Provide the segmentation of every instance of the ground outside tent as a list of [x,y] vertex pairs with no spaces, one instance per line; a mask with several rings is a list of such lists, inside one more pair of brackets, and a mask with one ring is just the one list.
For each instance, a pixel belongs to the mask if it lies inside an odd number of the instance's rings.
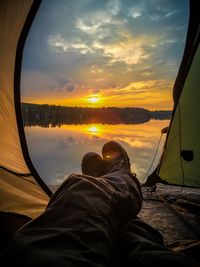
[[155,192],[151,192],[150,188],[146,186],[142,187],[143,197],[144,197],[142,211],[139,213],[139,217],[157,229],[162,233],[164,238],[164,242],[167,246],[176,250],[182,251],[189,254],[194,257],[199,261],[200,241],[199,242],[200,234],[200,206],[199,189],[179,186],[158,184]]

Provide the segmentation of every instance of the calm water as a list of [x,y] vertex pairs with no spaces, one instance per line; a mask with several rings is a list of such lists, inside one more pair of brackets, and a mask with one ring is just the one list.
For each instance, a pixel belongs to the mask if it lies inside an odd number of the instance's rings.
[[[39,126],[25,127],[25,131],[30,154],[34,165],[40,175],[48,185],[59,184],[70,174],[74,172],[80,172],[81,159],[86,152],[93,151],[101,154],[102,145],[111,140],[119,141],[124,146],[128,153],[131,160],[131,168],[133,173],[134,171],[142,182],[152,162],[161,134],[161,129],[169,125],[169,120],[152,120],[144,124],[128,125],[123,124],[117,125],[104,125],[100,124],[80,125],[63,125],[60,127],[55,127],[43,128]],[[165,139],[164,135],[161,140],[161,144],[153,165],[151,169],[152,171],[159,161]]]

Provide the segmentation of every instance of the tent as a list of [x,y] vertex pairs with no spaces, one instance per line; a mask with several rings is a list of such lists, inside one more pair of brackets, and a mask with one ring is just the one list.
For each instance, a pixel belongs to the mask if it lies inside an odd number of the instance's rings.
[[9,1],[0,1],[0,33],[1,37],[0,46],[0,68],[1,72],[0,79],[0,148],[1,146],[0,160],[0,226],[2,233],[1,239],[2,243],[14,233],[16,229],[31,218],[38,216],[44,209],[52,193],[37,173],[32,164],[29,156],[24,134],[20,104],[20,74],[23,48],[28,31],[41,1],[24,0],[14,1]]
[[[20,80],[22,57],[23,49],[29,29],[41,2],[37,0],[4,0],[0,2],[0,34],[1,38],[0,45],[0,145],[1,149],[0,158],[0,213],[1,247],[9,239],[18,228],[29,220],[38,216],[45,208],[52,193],[48,186],[44,183],[32,164],[28,151],[23,127],[20,98]],[[200,78],[197,71],[200,69],[199,26],[198,1],[190,0],[190,19],[186,44],[184,55],[174,87],[174,107],[172,119],[168,130],[166,142],[161,160],[157,170],[157,176],[171,184],[200,187],[200,144],[199,140],[200,132],[199,116]]]
[[200,142],[199,144],[200,131],[199,116],[200,112],[199,108],[200,90],[200,78],[199,74],[200,66],[200,49],[199,44],[200,34],[200,18],[198,12],[197,3],[194,1],[190,1],[190,18],[188,32],[185,49],[181,65],[175,83],[173,91],[174,106],[173,115],[168,133],[163,155],[157,172],[158,176],[172,184],[177,184],[182,185],[200,187]]

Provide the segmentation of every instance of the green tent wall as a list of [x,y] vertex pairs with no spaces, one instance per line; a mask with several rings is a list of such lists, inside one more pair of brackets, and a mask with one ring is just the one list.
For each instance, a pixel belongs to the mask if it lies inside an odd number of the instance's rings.
[[200,49],[199,45],[200,33],[200,17],[198,11],[198,1],[190,1],[190,18],[186,43],[184,54],[177,78],[175,82],[173,91],[174,103],[173,115],[168,132],[166,142],[160,164],[157,172],[158,176],[171,184],[200,187],[200,103],[199,105],[200,97]]

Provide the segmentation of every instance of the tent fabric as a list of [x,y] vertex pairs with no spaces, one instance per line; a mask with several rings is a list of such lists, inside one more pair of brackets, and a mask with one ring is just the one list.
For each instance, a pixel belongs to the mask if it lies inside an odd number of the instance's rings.
[[199,45],[194,57],[183,87],[171,124],[159,171],[159,176],[170,183],[175,184],[181,184],[187,186],[193,186],[200,187],[200,142],[199,144],[200,128],[199,120],[200,108],[199,102],[200,96],[200,77],[199,73],[200,67],[200,48]]
[[12,173],[4,169],[0,168],[0,210],[6,212],[14,212],[18,214],[22,214],[30,218],[34,218],[40,215],[41,211],[45,209],[48,201],[47,195],[42,191],[40,187],[31,175],[27,176],[19,175]]
[[173,90],[174,110],[175,110],[177,104],[183,87],[184,82],[191,64],[193,54],[192,51],[194,51],[196,46],[198,45],[198,38],[200,29],[199,25],[200,21],[199,12],[199,5],[198,1],[194,0],[190,0],[190,16],[187,35],[185,48],[183,57],[176,80],[174,86]]
[[0,71],[1,69],[0,78],[0,110],[1,114],[0,119],[0,145],[1,149],[0,158],[0,165],[16,172],[23,173],[29,173],[29,170],[24,160],[20,143],[16,118],[14,99],[14,78],[16,51],[19,37],[21,33],[28,12],[30,8],[33,1],[23,1],[1,1],[0,6],[0,16],[1,20],[0,27],[0,34],[1,38],[0,47]]
[[199,102],[200,96],[200,78],[199,74],[200,64],[200,49],[199,45],[200,35],[200,19],[198,9],[198,3],[194,0],[190,0],[190,17],[187,36],[185,49],[180,68],[174,85],[173,94],[174,104],[173,115],[170,124],[163,153],[157,171],[157,175],[162,179],[172,184],[188,186],[200,187],[200,168],[199,164],[200,160],[200,142],[199,144],[200,128],[199,120],[200,108]]
[[49,199],[48,194],[50,191],[44,184],[40,177],[38,179],[37,175],[32,176],[34,168],[30,169],[31,164],[27,165],[29,157],[24,152],[26,148],[21,145],[26,143],[22,135],[23,131],[23,125],[22,120],[19,128],[20,100],[20,85],[21,59],[23,47],[26,37],[23,33],[25,28],[26,32],[29,25],[27,24],[28,18],[33,17],[31,11],[35,10],[35,5],[41,1],[25,0],[20,0],[16,1],[10,0],[0,1],[0,74],[0,145],[1,149],[0,158],[0,211],[16,213],[33,218],[41,213],[44,209]]

